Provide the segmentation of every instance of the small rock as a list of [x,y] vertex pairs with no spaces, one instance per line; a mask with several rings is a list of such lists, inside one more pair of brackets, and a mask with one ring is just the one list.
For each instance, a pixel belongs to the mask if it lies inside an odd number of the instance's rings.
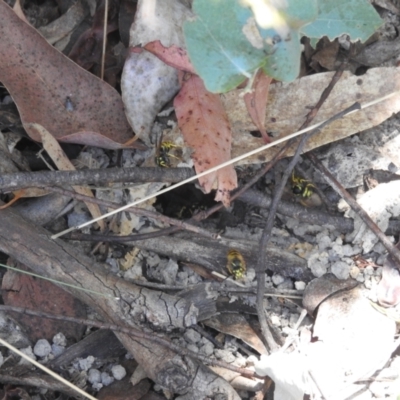
[[229,363],[233,363],[231,362],[235,361],[235,357],[230,351],[222,349],[216,349],[215,352],[215,356],[223,361]]
[[339,279],[347,279],[349,276],[350,270],[350,266],[346,263],[342,261],[336,261],[331,267],[331,272]]
[[33,351],[36,356],[41,357],[45,357],[49,355],[51,353],[52,349],[50,343],[45,339],[42,339],[38,340],[34,347]]
[[324,275],[327,271],[327,267],[320,262],[314,262],[310,267],[310,268],[312,272],[315,277],[320,277]]
[[103,388],[103,384],[101,383],[94,383],[92,386],[92,387],[95,391],[99,391]]
[[61,346],[65,347],[67,344],[67,340],[64,334],[60,332],[55,335],[54,336],[52,340],[55,345]]
[[56,357],[61,354],[65,351],[65,348],[66,347],[54,344],[51,347],[52,351],[51,351],[54,357]]
[[285,278],[278,274],[274,274],[272,277],[272,280],[273,284],[277,286],[278,285],[284,282]]
[[109,373],[103,372],[101,374],[101,382],[104,386],[108,386],[112,383],[113,383],[114,380],[115,379],[108,374]]
[[[28,347],[20,349],[19,350],[23,353],[30,358],[31,358],[34,360],[36,360],[36,357],[32,350],[32,348],[33,347],[29,346]],[[21,358],[21,359],[19,362],[20,365],[26,365],[30,364],[29,361],[23,358]]]
[[371,276],[374,275],[374,270],[372,266],[366,266],[368,267],[364,268],[364,274],[367,278],[367,276]]
[[212,355],[214,350],[214,346],[210,342],[205,344],[199,349],[199,354],[205,355],[206,356],[210,356]]
[[329,247],[331,246],[331,238],[330,240],[329,236],[323,235],[317,239],[318,241],[318,247],[320,251],[324,250]]
[[199,348],[194,344],[188,344],[187,349],[195,353],[198,353],[199,352]]
[[196,331],[192,329],[187,329],[183,336],[186,341],[187,342],[193,344],[197,343],[200,341],[201,337],[201,335]]
[[87,371],[91,368],[93,363],[95,360],[96,359],[92,356],[89,356],[85,359],[80,359],[78,362],[79,369],[80,369],[83,371]]
[[100,383],[101,381],[101,373],[99,370],[91,368],[88,372],[88,380],[92,385],[96,383]]
[[281,326],[281,322],[280,317],[276,315],[272,315],[271,318],[271,323],[276,326]]
[[278,285],[277,284],[277,288],[281,290],[285,290],[289,289],[292,290],[293,288],[293,283],[291,279],[289,278],[285,278],[283,282]]
[[304,290],[306,286],[305,282],[301,281],[296,281],[294,285],[295,285],[295,289],[299,291],[300,291]]
[[115,365],[111,368],[111,372],[113,376],[116,380],[120,380],[124,378],[126,375],[127,374],[125,368],[121,365]]
[[355,255],[356,254],[357,254],[351,245],[347,244],[342,247],[342,254],[347,257],[350,257]]
[[361,272],[359,268],[355,266],[352,266],[350,270],[350,274],[351,278],[356,279],[357,279]]

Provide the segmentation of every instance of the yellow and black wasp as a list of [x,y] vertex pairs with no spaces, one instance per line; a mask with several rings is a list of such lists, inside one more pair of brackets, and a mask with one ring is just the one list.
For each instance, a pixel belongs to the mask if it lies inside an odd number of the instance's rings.
[[246,263],[243,256],[242,255],[239,251],[234,249],[230,249],[227,254],[227,263],[226,267],[231,275],[232,275],[234,280],[242,279],[246,272]]
[[160,167],[167,168],[171,166],[170,159],[170,157],[177,158],[179,158],[171,154],[171,150],[177,148],[181,147],[176,145],[173,142],[169,141],[165,141],[160,143],[157,149],[155,159],[156,164]]
[[306,199],[312,196],[314,192],[315,186],[313,183],[308,180],[305,179],[295,175],[293,169],[292,174],[291,182],[292,184],[292,191],[296,196],[300,196]]

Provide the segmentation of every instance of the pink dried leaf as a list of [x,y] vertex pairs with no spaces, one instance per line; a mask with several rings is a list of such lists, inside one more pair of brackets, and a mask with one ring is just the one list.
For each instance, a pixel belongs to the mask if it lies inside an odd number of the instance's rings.
[[[187,79],[183,79],[181,90],[174,100],[174,105],[179,125],[187,145],[193,149],[192,157],[197,173],[200,173],[225,162],[231,160],[231,128],[225,110],[218,95],[207,91],[201,79],[196,75],[185,74]],[[199,179],[200,184],[206,193],[217,188],[216,201],[222,201],[225,206],[229,205],[231,191],[237,187],[237,175],[232,165],[209,174]]]
[[266,131],[265,126],[265,118],[269,87],[272,80],[272,78],[268,76],[260,69],[257,73],[252,85],[251,92],[244,95],[244,99],[247,109],[252,120],[260,132],[263,138],[265,143],[270,143],[271,140]]
[[158,57],[162,61],[170,66],[185,72],[196,73],[190,61],[186,51],[180,47],[175,45],[168,47],[163,46],[159,41],[154,41],[149,43],[144,46],[145,49]]

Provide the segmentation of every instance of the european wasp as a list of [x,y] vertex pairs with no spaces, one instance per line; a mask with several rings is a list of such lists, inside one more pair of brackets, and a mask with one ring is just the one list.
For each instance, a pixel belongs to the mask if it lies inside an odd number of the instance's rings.
[[231,275],[232,275],[234,280],[237,280],[243,278],[243,277],[246,272],[246,263],[244,259],[244,258],[240,252],[234,249],[230,249],[228,252],[227,257],[227,263],[226,267]]
[[170,157],[177,158],[178,158],[170,153],[171,150],[175,148],[179,148],[179,146],[178,146],[173,143],[169,141],[163,141],[165,142],[161,142],[157,149],[155,160],[156,164],[160,167],[164,167],[165,168],[170,167]]
[[295,175],[293,169],[292,174],[292,179],[291,177],[292,186],[292,190],[293,194],[297,195],[307,199],[311,197],[314,192],[315,185],[308,180],[305,179]]

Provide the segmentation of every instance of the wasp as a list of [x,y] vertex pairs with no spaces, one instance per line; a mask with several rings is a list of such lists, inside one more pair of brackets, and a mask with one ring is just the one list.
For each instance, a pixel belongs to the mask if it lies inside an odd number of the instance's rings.
[[240,252],[234,249],[230,249],[228,252],[227,257],[227,263],[226,267],[231,275],[232,275],[234,280],[237,280],[243,278],[243,277],[246,272],[246,263],[244,259],[244,258]]
[[292,190],[293,194],[300,196],[307,199],[311,197],[314,192],[315,185],[308,180],[305,179],[295,175],[293,169],[292,174],[292,179],[291,177],[292,186]]
[[155,160],[156,164],[160,167],[164,167],[165,168],[170,167],[170,157],[177,158],[178,158],[171,154],[170,153],[171,150],[175,148],[179,148],[179,146],[178,146],[173,143],[169,141],[163,141],[165,142],[161,142],[157,149]]

